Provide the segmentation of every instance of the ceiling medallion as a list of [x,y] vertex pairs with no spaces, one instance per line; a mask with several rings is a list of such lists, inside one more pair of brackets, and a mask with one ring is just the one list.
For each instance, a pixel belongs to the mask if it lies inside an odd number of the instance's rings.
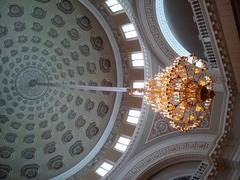
[[32,84],[34,84],[34,80],[43,81],[48,81],[48,78],[45,72],[44,73],[41,69],[33,67],[28,67],[19,72],[21,73],[19,73],[17,76],[16,81],[16,88],[19,94],[23,97],[27,99],[37,99],[43,96],[46,92],[48,88],[48,87],[44,86],[46,87],[40,86],[42,87],[37,87]]

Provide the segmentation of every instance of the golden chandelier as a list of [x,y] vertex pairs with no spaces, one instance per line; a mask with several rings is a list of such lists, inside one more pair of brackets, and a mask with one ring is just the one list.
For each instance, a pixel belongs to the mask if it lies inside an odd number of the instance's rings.
[[172,127],[182,131],[187,131],[195,128],[200,127],[202,121],[206,119],[214,96],[213,87],[213,80],[208,76],[204,74],[207,69],[206,64],[200,59],[195,56],[191,56],[187,57],[178,57],[170,67],[168,67],[161,72],[157,74],[151,79],[146,82],[144,88],[137,88],[115,87],[95,86],[91,86],[53,82],[42,82],[37,79],[30,80],[27,88],[33,88],[36,86],[50,86],[64,88],[69,88],[72,90],[89,90],[100,91],[123,92],[127,92],[131,94],[136,91],[141,92],[147,101],[147,103],[151,105],[156,112],[162,113],[164,117],[168,118]]
[[188,57],[177,57],[172,66],[168,67],[161,72],[155,75],[153,78],[146,82],[144,88],[140,89],[129,89],[131,92],[136,91],[142,92],[147,101],[147,103],[151,105],[155,111],[163,114],[163,116],[168,118],[172,127],[182,131],[187,131],[199,127],[201,123],[208,115],[211,103],[214,96],[213,87],[213,82],[211,78],[204,73],[207,68],[206,64],[200,59],[195,56]]

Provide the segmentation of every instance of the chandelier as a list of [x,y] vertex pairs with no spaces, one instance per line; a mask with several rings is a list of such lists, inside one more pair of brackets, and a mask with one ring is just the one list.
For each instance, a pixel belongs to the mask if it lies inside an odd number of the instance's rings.
[[[213,82],[211,78],[205,74],[207,67],[205,63],[200,59],[195,56],[188,57],[178,57],[170,67],[168,67],[161,72],[157,74],[151,79],[145,83],[145,87],[136,91],[142,92],[148,104],[150,104],[156,112],[162,113],[164,117],[168,118],[171,126],[174,128],[183,131],[187,131],[199,127],[201,123],[208,115],[211,103],[214,96],[213,87]],[[131,93],[137,89],[132,89]]]
[[191,56],[187,57],[180,57],[176,58],[173,64],[154,76],[154,77],[146,82],[144,88],[135,89],[137,88],[114,87],[94,86],[90,86],[53,82],[40,82],[37,78],[28,82],[29,89],[35,86],[49,86],[65,88],[69,88],[72,90],[87,90],[121,92],[127,92],[131,94],[136,91],[142,93],[148,104],[150,104],[155,111],[162,113],[164,117],[168,118],[172,127],[181,131],[187,131],[195,128],[200,127],[202,121],[207,118],[214,95],[213,88],[213,80],[205,74],[207,67],[203,61],[195,56]]

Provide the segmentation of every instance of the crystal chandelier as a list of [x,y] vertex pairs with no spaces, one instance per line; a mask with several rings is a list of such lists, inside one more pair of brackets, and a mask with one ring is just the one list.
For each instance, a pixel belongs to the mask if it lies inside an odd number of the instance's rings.
[[214,96],[213,87],[213,82],[211,78],[205,74],[207,67],[205,63],[200,59],[195,56],[188,57],[178,57],[171,66],[166,68],[163,72],[158,73],[151,79],[145,83],[145,87],[137,91],[142,92],[148,103],[152,106],[155,111],[163,114],[163,116],[168,118],[171,126],[177,129],[183,131],[187,131],[199,127],[201,123],[208,115],[211,103]]
[[134,89],[136,88],[115,87],[93,86],[89,86],[65,83],[53,82],[41,82],[36,79],[29,81],[28,88],[32,88],[36,86],[48,86],[64,88],[68,88],[72,90],[87,90],[119,92],[127,92],[131,94],[136,91],[142,93],[148,104],[150,104],[156,112],[162,113],[164,117],[168,118],[172,127],[182,131],[187,131],[199,127],[202,121],[206,119],[214,96],[213,87],[213,82],[211,78],[205,74],[207,67],[203,61],[195,56],[191,56],[187,57],[178,57],[170,67],[168,67],[161,72],[157,74],[151,79],[146,82],[144,88]]

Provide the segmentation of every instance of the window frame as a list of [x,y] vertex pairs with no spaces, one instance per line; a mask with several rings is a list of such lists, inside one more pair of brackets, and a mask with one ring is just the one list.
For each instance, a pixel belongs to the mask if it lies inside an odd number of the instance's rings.
[[[100,177],[102,178],[106,176],[113,168],[115,164],[116,163],[111,162],[113,161],[108,160],[104,159],[106,160],[102,160],[101,163],[100,161],[96,167],[94,173],[95,171],[95,175],[96,174]],[[100,168],[108,172],[103,176],[101,176],[101,175],[97,173],[97,170]],[[106,168],[100,167],[105,163],[112,165],[111,169],[110,170],[104,169]]]
[[[121,25],[121,27],[120,27],[123,37],[126,41],[137,40],[138,38],[138,34],[135,27],[133,23],[129,22],[129,23]],[[127,38],[124,31],[123,27],[131,24],[133,26],[134,30],[128,31],[126,32],[130,32],[135,31],[137,36],[135,37]]]
[[[132,137],[122,134],[120,135],[119,135],[117,139],[116,139],[114,144],[113,147],[114,150],[120,152],[121,153],[125,153],[127,149],[131,142],[131,139]],[[124,138],[129,139],[129,144],[127,145],[123,145],[125,144],[119,143],[118,141],[121,137]],[[126,146],[126,149],[123,151],[122,151],[119,149],[115,148],[115,147],[117,143],[121,144],[122,145]]]
[[[129,108],[128,111],[126,118],[126,123],[134,126],[138,126],[137,125],[139,122],[139,120],[141,116],[141,109],[139,108]],[[127,118],[128,120],[130,110],[135,110],[140,112],[140,116],[138,118],[138,122],[136,124],[132,122],[127,121]],[[133,115],[132,117],[134,117]]]
[[[118,5],[119,3],[121,5],[123,9],[121,10],[119,10],[115,12],[114,13],[111,9],[112,5],[111,7],[107,5],[109,4],[105,3],[109,0],[105,0],[104,3],[105,6],[112,15],[115,15],[120,14],[124,12],[125,12],[123,7],[119,2],[120,1],[116,0],[118,1]],[[114,5],[113,4],[113,6],[114,6]]]
[[[144,56],[142,51],[132,51],[134,52],[130,52],[129,58],[131,62],[129,63],[131,63],[131,67],[134,69],[144,69],[145,62],[144,61]],[[132,54],[139,54],[137,53],[141,53],[143,57],[142,60],[143,62],[143,66],[133,66],[133,65],[132,61],[133,62],[132,58]],[[136,61],[141,61],[139,60],[133,60]]]

